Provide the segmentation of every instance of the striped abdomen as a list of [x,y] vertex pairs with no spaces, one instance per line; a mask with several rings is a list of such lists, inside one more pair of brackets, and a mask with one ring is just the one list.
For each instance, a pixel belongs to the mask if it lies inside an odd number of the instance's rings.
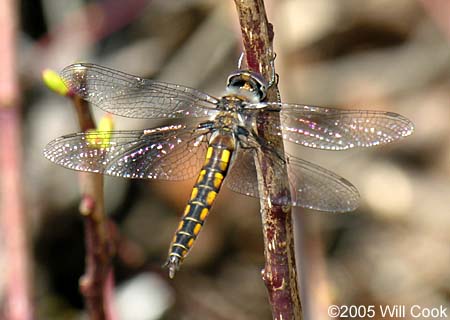
[[198,235],[213,203],[220,189],[228,169],[231,156],[235,148],[235,139],[232,133],[227,130],[223,129],[214,133],[210,139],[205,161],[197,180],[193,188],[190,199],[186,207],[181,221],[175,234],[170,247],[168,260],[166,264],[169,268],[169,275],[172,279],[175,272],[189,251]]

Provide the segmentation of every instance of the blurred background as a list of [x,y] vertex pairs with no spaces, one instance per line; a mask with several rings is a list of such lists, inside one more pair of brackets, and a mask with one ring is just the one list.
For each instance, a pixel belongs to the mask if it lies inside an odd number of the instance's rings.
[[[314,151],[300,146],[301,156],[341,175],[357,186],[361,194],[361,207],[353,213],[335,215],[296,209],[299,263],[306,319],[327,319],[328,304],[450,306],[450,44],[450,2],[443,0],[365,0],[279,0],[266,2],[267,13],[275,32],[276,67],[282,101],[325,106],[392,111],[406,116],[416,124],[414,136],[387,146],[343,152]],[[77,173],[52,164],[42,156],[42,150],[49,141],[61,135],[78,131],[76,115],[69,101],[49,91],[42,83],[40,75],[44,67],[59,70],[76,61],[93,62],[129,73],[197,88],[216,96],[223,94],[226,76],[236,69],[241,49],[240,31],[233,1],[192,0],[186,1],[143,1],[22,0],[19,4],[18,67],[21,94],[25,201],[32,263],[34,299],[39,319],[83,319],[83,303],[78,291],[78,280],[84,269],[84,247],[82,219],[77,211],[80,199]],[[178,182],[136,181],[107,177],[106,182],[106,210],[115,223],[118,242],[115,264],[117,313],[119,319],[271,319],[271,313],[260,271],[264,264],[259,201],[223,189],[194,248],[174,280],[170,281],[162,268],[172,236],[195,181]],[[164,123],[115,117],[116,129],[150,128]]]

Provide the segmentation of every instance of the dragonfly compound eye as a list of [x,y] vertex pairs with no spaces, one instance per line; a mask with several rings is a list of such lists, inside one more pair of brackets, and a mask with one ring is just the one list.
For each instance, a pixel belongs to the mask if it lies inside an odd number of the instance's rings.
[[233,94],[244,97],[254,103],[260,102],[265,99],[268,86],[267,82],[259,74],[246,70],[240,70],[233,73],[228,77],[227,84],[227,91]]

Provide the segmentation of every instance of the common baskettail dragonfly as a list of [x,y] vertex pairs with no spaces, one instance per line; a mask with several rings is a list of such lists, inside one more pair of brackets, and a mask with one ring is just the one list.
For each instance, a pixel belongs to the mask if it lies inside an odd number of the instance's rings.
[[94,64],[83,63],[70,65],[61,71],[61,77],[69,89],[94,105],[110,113],[125,117],[151,119],[171,118],[180,120],[178,124],[163,126],[151,129],[126,131],[112,131],[107,134],[107,139],[97,139],[98,133],[87,132],[65,135],[49,143],[44,150],[45,157],[57,164],[74,170],[98,173],[128,178],[171,180],[183,180],[198,176],[171,244],[166,264],[172,278],[194,243],[223,183],[235,192],[259,198],[255,153],[265,150],[265,156],[271,157],[274,173],[287,169],[291,191],[291,199],[271,199],[275,204],[296,206],[323,211],[334,212],[352,211],[358,206],[359,194],[356,188],[345,179],[323,168],[289,154],[274,150],[268,142],[258,135],[256,128],[260,121],[259,112],[266,112],[281,120],[263,124],[269,133],[281,136],[285,142],[323,150],[344,150],[359,147],[367,147],[389,143],[409,135],[413,132],[413,124],[407,118],[392,112],[335,109],[313,106],[265,101],[269,83],[258,74],[245,70],[239,70],[229,75],[224,96],[218,98],[189,87],[153,80],[148,80]]

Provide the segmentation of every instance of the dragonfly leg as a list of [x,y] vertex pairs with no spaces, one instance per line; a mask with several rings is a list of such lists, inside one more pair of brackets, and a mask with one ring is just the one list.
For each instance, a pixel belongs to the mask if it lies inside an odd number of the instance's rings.
[[238,70],[241,70],[242,69],[242,65],[243,59],[245,55],[245,53],[246,52],[242,51],[238,60]]
[[275,71],[275,61],[277,54],[271,50],[272,56],[270,60],[271,76],[271,78],[268,84],[268,88],[271,88],[273,85],[278,84],[279,80],[279,76]]

